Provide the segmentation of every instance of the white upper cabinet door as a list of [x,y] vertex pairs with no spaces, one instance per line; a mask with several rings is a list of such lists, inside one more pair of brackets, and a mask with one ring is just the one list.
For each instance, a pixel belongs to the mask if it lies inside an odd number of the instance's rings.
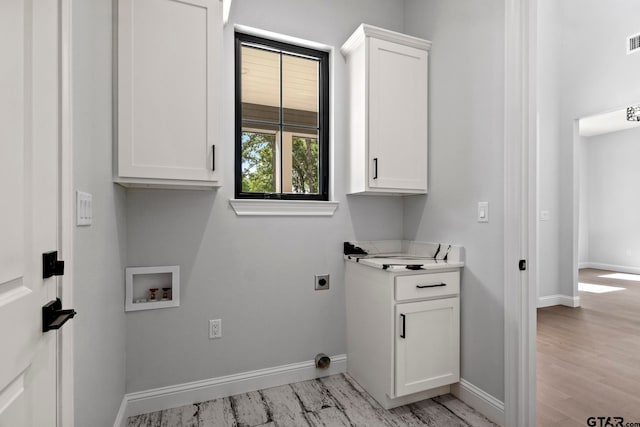
[[346,58],[348,70],[350,126],[347,154],[348,164],[346,188],[348,194],[390,194],[394,195],[423,194],[427,192],[428,108],[428,52],[432,46],[430,41],[375,27],[363,23],[342,46],[341,51]]
[[428,98],[427,93],[428,51],[422,50],[375,38],[369,38],[369,186],[375,188],[427,191],[427,112]]
[[396,375],[395,392],[398,397],[454,383],[459,381],[459,297],[401,304],[396,304],[396,364],[395,369]]
[[118,147],[116,181],[124,185],[138,185],[168,187],[191,186],[219,186],[220,164],[221,107],[222,3],[218,0],[118,0]]

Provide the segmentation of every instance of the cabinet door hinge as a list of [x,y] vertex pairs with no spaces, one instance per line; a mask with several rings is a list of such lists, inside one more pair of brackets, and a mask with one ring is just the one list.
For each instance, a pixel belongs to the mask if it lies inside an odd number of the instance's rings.
[[520,261],[519,259],[519,270],[522,271],[526,271],[527,267],[527,261],[525,259],[521,259]]

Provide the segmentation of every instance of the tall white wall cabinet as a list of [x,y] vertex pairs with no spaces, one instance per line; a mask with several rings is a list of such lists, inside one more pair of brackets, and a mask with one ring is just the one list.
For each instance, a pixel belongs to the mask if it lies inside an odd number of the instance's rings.
[[221,106],[223,3],[218,0],[118,0],[118,68],[117,77],[118,111],[117,116],[118,124],[114,181],[125,186],[172,188],[209,188],[219,186],[221,175]]
[[347,194],[423,194],[427,192],[427,154],[428,54],[432,42],[364,24],[362,24],[344,44],[340,50],[346,58],[349,77],[350,128]]

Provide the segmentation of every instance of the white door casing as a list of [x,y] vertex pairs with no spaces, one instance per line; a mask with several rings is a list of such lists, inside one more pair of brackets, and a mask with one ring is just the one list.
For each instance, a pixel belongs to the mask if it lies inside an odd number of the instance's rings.
[[1,0],[0,5],[0,49],[3,59],[0,63],[0,188],[2,199],[0,210],[0,335],[2,341],[0,356],[0,427],[29,426],[45,427],[57,425],[57,336],[52,331],[43,335],[41,307],[57,296],[57,277],[42,279],[42,253],[57,249],[59,242],[59,151],[60,96],[59,3],[46,0]]
[[[505,0],[505,47],[504,180],[504,295],[505,385],[505,426],[536,426],[536,348],[537,266],[537,204],[536,83],[536,20],[537,0]],[[527,269],[521,272],[518,266],[520,258],[527,261]]]

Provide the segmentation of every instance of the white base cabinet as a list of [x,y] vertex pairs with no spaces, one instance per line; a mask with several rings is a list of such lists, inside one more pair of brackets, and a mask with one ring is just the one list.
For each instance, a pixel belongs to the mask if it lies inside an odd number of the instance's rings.
[[421,271],[402,273],[392,273],[348,261],[345,266],[348,373],[386,409],[448,393],[450,384],[459,382],[460,351],[459,277],[459,269],[427,273]]
[[118,127],[115,160],[114,181],[125,186],[175,188],[212,188],[220,185],[221,136],[222,28],[222,3],[218,0],[118,0],[118,28],[117,119]]
[[349,161],[347,193],[356,194],[418,194],[427,192],[427,158],[428,54],[431,42],[402,34],[362,24],[342,47],[341,52],[346,57],[349,81],[349,108],[350,112]]

